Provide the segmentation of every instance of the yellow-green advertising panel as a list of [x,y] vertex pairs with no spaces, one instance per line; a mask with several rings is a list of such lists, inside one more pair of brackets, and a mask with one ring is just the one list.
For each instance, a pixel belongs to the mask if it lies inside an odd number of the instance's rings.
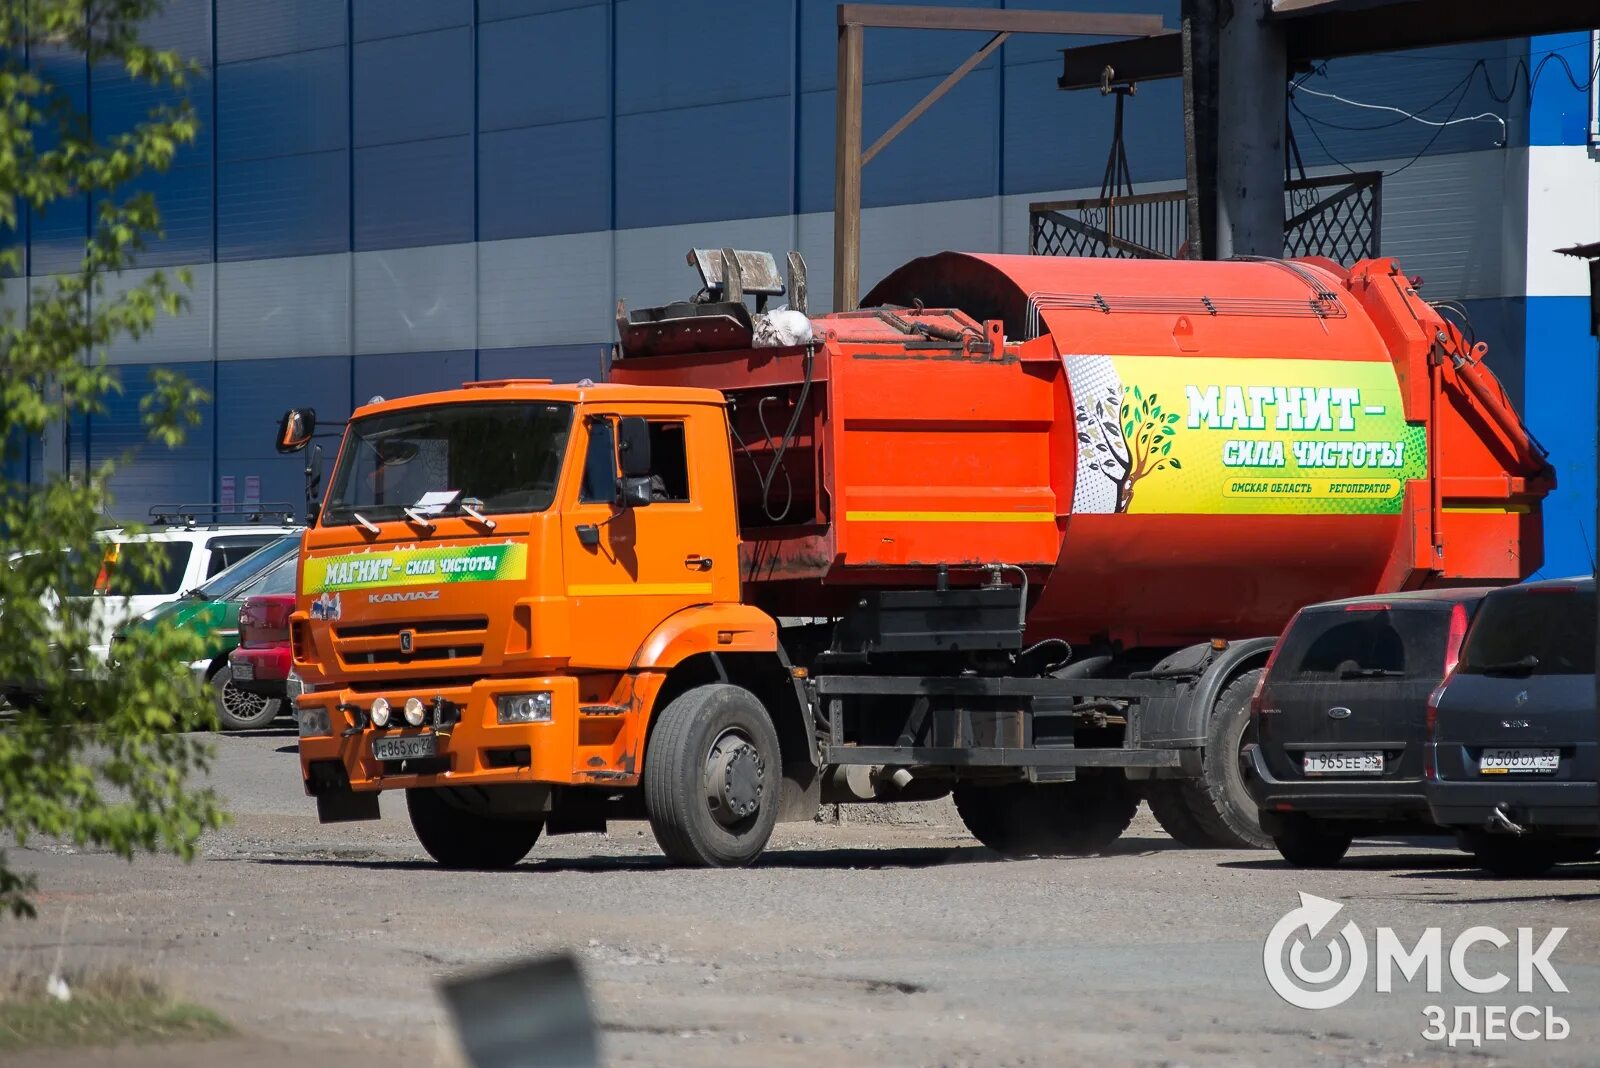
[[304,593],[334,592],[384,587],[434,585],[453,583],[521,579],[526,576],[526,544],[502,543],[489,545],[464,545],[397,548],[309,558],[304,563],[303,588]]
[[1405,422],[1396,374],[1388,362],[1071,355],[1064,358],[1074,399],[1078,450],[1074,513],[1183,514],[1392,514],[1400,512],[1405,481],[1427,477],[1426,428]]

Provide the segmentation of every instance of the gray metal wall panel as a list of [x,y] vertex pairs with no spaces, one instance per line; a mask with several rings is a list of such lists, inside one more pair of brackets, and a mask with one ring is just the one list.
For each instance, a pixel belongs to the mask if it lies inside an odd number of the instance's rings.
[[[685,261],[686,253],[694,247],[730,248],[772,251],[781,258],[794,241],[794,226],[791,216],[770,217],[675,225],[616,232],[617,263],[615,292],[633,308],[687,299],[701,286],[699,276]],[[614,326],[609,324],[602,337],[614,336]]]
[[[154,329],[137,341],[122,336],[111,347],[107,355],[108,362],[115,364],[146,363],[185,363],[209,361],[213,358],[212,316],[215,281],[215,264],[190,266],[191,284],[183,288],[177,277],[179,271],[186,268],[163,268],[168,283],[188,301],[188,309],[177,318],[158,312]],[[107,280],[104,299],[113,300],[133,287],[146,281],[155,273],[154,269],[128,271]]]
[[218,358],[224,360],[349,353],[350,253],[284,259],[220,263],[217,268]]
[[598,232],[479,243],[479,348],[543,346],[582,342],[612,336],[611,234]]
[[419,352],[470,349],[477,347],[476,324],[477,258],[472,244],[460,244],[356,253],[354,259],[355,299],[354,307],[355,353]]

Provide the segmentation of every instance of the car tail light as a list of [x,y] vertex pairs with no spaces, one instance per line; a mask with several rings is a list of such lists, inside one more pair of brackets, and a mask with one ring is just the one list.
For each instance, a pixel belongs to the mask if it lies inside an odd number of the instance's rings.
[[289,594],[276,595],[261,595],[248,599],[240,612],[241,644],[276,644],[288,641],[290,637],[290,617],[295,607],[295,597]]
[[1296,612],[1274,645],[1258,680],[1250,701],[1250,713],[1253,718],[1259,716],[1264,706],[1267,682],[1285,638],[1298,620],[1300,612]]
[[1459,603],[1452,607],[1447,636],[1444,671],[1446,679],[1454,672],[1458,664],[1467,629],[1468,621],[1467,607]]

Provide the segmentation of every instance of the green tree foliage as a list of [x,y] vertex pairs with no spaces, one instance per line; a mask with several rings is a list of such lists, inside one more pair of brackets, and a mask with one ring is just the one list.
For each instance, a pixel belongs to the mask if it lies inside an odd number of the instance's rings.
[[[198,124],[184,92],[196,69],[182,57],[141,43],[140,28],[160,8],[160,0],[0,0],[0,274],[0,443],[9,473],[24,441],[37,440],[54,423],[104,411],[107,397],[121,387],[104,354],[114,340],[147,335],[159,314],[181,314],[186,278],[132,270],[146,237],[160,234],[160,217],[149,193],[125,191],[141,174],[167,169],[177,151],[194,141]],[[207,725],[212,708],[184,666],[200,654],[193,637],[162,628],[132,630],[116,651],[117,670],[98,668],[90,652],[100,613],[119,611],[118,596],[161,570],[160,551],[126,552],[110,567],[97,525],[110,501],[108,482],[130,454],[30,485],[0,480],[0,682],[32,681],[43,689],[38,701],[0,722],[0,845],[44,834],[119,852],[164,851],[191,858],[200,835],[223,819],[216,797],[187,780],[208,767],[209,749],[183,731]],[[120,75],[146,84],[163,103],[130,130],[93,130],[66,90],[43,76],[45,55],[86,63],[96,76]],[[22,212],[84,211],[87,203],[92,226],[76,271],[27,283],[16,236]],[[141,408],[150,440],[158,447],[179,444],[206,396],[178,375],[158,372]],[[12,868],[0,847],[0,913],[31,914],[32,878]]]

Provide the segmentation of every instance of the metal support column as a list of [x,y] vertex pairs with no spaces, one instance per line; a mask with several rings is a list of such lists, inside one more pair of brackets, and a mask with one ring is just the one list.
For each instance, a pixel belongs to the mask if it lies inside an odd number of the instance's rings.
[[1221,25],[1218,36],[1218,144],[1229,148],[1217,158],[1217,237],[1215,258],[1226,259],[1235,256],[1282,256],[1285,215],[1282,191],[1288,64],[1283,26],[1269,22],[1270,0],[1233,0],[1231,16]]

